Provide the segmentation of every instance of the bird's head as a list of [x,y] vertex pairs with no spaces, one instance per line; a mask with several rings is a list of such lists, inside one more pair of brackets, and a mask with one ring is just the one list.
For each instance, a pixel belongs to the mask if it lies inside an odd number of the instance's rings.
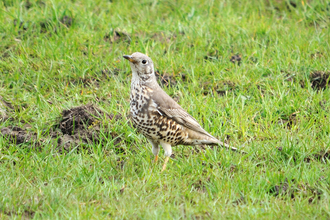
[[123,57],[128,60],[130,61],[130,65],[132,70],[133,78],[135,78],[141,80],[142,82],[146,82],[154,79],[155,78],[153,61],[146,55],[139,52],[136,52],[131,55],[124,55]]

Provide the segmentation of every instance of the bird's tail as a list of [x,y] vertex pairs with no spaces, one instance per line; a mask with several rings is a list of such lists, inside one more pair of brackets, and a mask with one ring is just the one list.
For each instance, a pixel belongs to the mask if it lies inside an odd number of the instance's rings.
[[229,150],[243,154],[247,154],[247,153],[243,151],[229,145],[213,137],[215,139],[211,140],[204,140],[206,141],[202,144],[211,145],[219,145]]
[[225,148],[229,150],[233,150],[232,151],[244,154],[246,154],[246,152],[236,149],[238,148],[232,147],[229,145],[223,142],[218,140],[218,145],[220,145]]

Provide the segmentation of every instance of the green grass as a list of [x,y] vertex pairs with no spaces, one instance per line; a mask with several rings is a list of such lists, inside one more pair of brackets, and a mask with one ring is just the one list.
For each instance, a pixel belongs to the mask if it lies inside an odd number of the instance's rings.
[[[330,4],[326,1],[294,1],[295,7],[287,1],[199,1],[195,0],[173,1],[125,1],[77,0],[35,1],[2,0],[0,4],[0,95],[15,107],[6,113],[10,119],[1,122],[0,128],[15,126],[23,128],[37,136],[37,143],[30,142],[17,145],[0,135],[0,218],[71,219],[216,219],[222,218],[237,219],[330,219],[330,185],[329,156],[318,161],[315,155],[330,150],[330,89],[313,90],[309,75],[316,71],[329,72],[330,54]],[[178,146],[174,148],[175,158],[170,160],[166,171],[161,174],[161,164],[154,165],[150,144],[127,124],[131,72],[129,65],[121,56],[137,51],[147,53],[153,60],[158,71],[175,77],[177,84],[163,89],[172,96],[179,98],[179,104],[196,118],[208,132],[236,147],[243,146],[248,155],[243,155],[218,148],[195,152],[198,148]],[[89,144],[83,149],[76,148],[66,153],[59,153],[56,146],[46,134],[60,121],[62,110],[91,103],[108,113],[123,114],[123,119],[111,123],[110,130],[124,139],[119,152],[111,137],[97,143]],[[241,64],[230,62],[231,57],[237,54],[241,56]],[[181,80],[180,74],[185,74],[187,79]],[[161,150],[161,163],[164,158]],[[122,37],[116,36],[117,31]]]

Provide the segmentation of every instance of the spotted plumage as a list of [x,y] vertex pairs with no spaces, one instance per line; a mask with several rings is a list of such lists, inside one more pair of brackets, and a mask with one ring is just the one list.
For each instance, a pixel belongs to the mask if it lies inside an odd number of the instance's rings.
[[168,159],[172,153],[172,146],[181,145],[199,145],[203,144],[212,145],[221,145],[236,152],[236,148],[230,147],[217,139],[204,130],[194,118],[190,115],[168,95],[163,91],[157,82],[154,70],[153,61],[147,56],[141,53],[137,52],[130,55],[126,55],[123,57],[130,61],[130,65],[132,70],[132,75],[130,101],[130,117],[134,127],[146,137],[152,145],[152,151],[157,161],[159,150],[160,150],[159,145],[163,147],[165,151],[166,160],[163,166],[163,170],[165,169]]

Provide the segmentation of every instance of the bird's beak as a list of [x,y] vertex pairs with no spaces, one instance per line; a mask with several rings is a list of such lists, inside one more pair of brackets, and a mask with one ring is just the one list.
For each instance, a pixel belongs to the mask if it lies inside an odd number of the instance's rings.
[[133,63],[135,63],[136,62],[131,55],[124,55],[123,57]]

